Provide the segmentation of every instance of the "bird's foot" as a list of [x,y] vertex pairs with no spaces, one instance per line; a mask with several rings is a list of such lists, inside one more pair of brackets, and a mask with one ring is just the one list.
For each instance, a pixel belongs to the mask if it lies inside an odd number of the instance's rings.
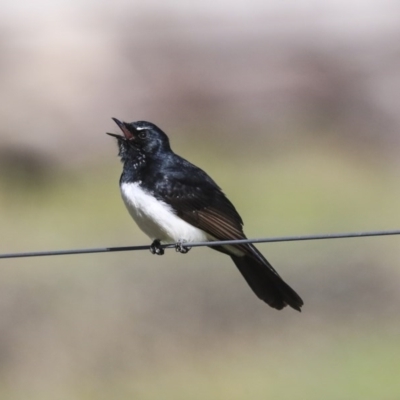
[[189,247],[183,246],[183,243],[187,242],[184,240],[178,240],[175,246],[176,253],[177,252],[181,252],[179,253],[184,254],[188,253],[191,248],[192,247]]
[[163,255],[164,254],[164,250],[161,246],[160,240],[154,240],[150,246],[150,252],[153,254],[159,255]]

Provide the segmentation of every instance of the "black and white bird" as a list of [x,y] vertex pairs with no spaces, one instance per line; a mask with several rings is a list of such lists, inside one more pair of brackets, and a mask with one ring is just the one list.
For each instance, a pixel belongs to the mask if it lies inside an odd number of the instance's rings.
[[[233,205],[214,181],[202,170],[176,154],[171,149],[168,137],[162,130],[150,122],[142,121],[127,123],[112,118],[122,131],[123,135],[107,133],[118,139],[119,155],[123,164],[123,170],[120,180],[120,188],[123,200],[130,214],[142,231],[148,235],[153,241],[150,247],[151,253],[161,255],[165,252],[160,243],[178,243],[177,250],[184,253],[189,249],[179,244],[186,242],[197,242],[217,240],[233,240],[246,238],[243,229],[243,221]],[[230,256],[249,285],[258,297],[274,308],[279,310],[288,305],[300,312],[303,302],[299,296],[280,276],[259,251],[251,243],[219,246],[212,248]]]

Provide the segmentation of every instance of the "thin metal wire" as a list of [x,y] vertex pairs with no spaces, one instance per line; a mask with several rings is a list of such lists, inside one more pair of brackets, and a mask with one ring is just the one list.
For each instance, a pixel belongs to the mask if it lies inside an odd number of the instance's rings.
[[[389,230],[385,231],[372,231],[362,232],[342,233],[324,234],[308,235],[290,236],[263,238],[219,241],[186,243],[181,243],[182,247],[193,247],[230,245],[252,243],[265,243],[278,242],[301,241],[311,240],[336,239],[383,236],[396,235],[400,235],[400,230]],[[99,248],[77,249],[49,251],[28,252],[0,254],[0,259],[21,258],[31,257],[50,256],[99,253],[127,251],[146,250],[150,249],[150,245],[142,245],[138,246],[109,247]],[[167,244],[159,246],[163,248],[175,248],[177,244]]]

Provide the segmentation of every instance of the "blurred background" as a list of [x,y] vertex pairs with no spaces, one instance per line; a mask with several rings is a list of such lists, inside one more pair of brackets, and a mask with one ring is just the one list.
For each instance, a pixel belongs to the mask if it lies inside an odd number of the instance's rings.
[[[0,253],[145,244],[149,242],[126,213],[117,186],[121,169],[115,141],[104,133],[119,131],[110,118],[153,121],[168,133],[175,151],[206,170],[220,184],[243,217],[247,236],[256,237],[400,228],[398,207],[400,200],[400,2],[390,0],[348,1],[341,0],[290,2],[246,0],[192,1],[167,0],[98,2],[70,0],[32,1],[3,1],[0,19]],[[400,306],[399,237],[370,238],[265,244],[258,246],[288,283],[305,299],[302,314],[289,309],[277,313],[257,299],[228,258],[206,248],[193,249],[186,257],[169,250],[163,258],[140,252],[0,260],[0,398],[5,399],[239,399],[264,398],[287,399],[397,399],[400,395]]]

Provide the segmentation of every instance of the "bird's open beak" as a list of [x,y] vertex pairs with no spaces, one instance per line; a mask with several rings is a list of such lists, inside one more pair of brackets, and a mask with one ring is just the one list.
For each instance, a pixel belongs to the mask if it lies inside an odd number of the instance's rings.
[[129,140],[133,138],[134,136],[127,127],[125,123],[126,122],[122,122],[115,118],[112,118],[121,130],[123,132],[124,136],[115,134],[113,133],[109,133],[107,132],[108,135],[115,137],[118,139],[124,139]]

